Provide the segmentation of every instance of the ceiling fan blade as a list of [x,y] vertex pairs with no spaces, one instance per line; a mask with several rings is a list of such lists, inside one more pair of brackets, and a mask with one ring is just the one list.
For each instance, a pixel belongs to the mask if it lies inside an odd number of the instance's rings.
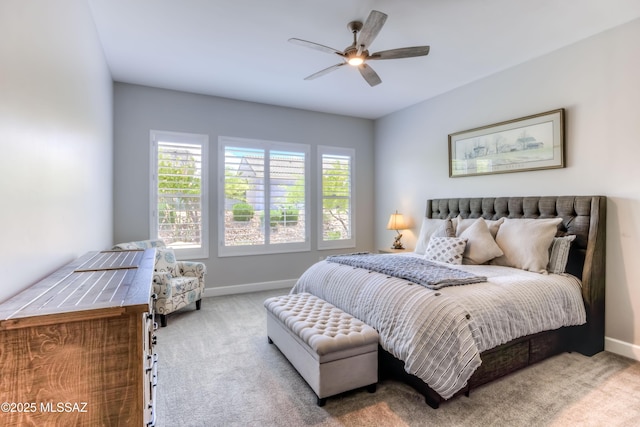
[[296,38],[291,38],[287,40],[291,43],[310,48],[316,50],[322,51],[327,53],[336,54],[340,56],[344,56],[342,52],[330,47],[316,43]]
[[366,20],[359,34],[357,42],[358,46],[364,45],[364,50],[368,49],[368,48],[380,31],[384,24],[387,18],[387,15],[381,12],[374,10],[372,10]]
[[305,78],[304,80],[311,80],[322,76],[329,73],[329,72],[333,71],[342,66],[346,64],[346,62],[341,63],[337,64],[334,65],[319,71]]
[[413,47],[400,48],[382,51],[374,53],[368,56],[367,59],[376,60],[394,59],[403,58],[415,57],[420,56],[424,56],[428,54],[430,50],[430,46],[419,46]]
[[380,78],[376,72],[372,68],[366,64],[363,64],[357,67],[363,77],[371,87],[378,85],[382,82]]

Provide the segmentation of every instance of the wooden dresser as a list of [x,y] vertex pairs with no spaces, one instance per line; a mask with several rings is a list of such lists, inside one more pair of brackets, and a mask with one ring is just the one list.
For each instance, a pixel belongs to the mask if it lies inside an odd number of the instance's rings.
[[31,425],[38,426],[130,426],[153,425],[155,421],[155,387],[157,372],[157,357],[154,351],[155,327],[153,312],[152,282],[155,248],[144,251],[109,251],[88,253],[60,269],[41,281],[0,305],[0,425],[13,426]]

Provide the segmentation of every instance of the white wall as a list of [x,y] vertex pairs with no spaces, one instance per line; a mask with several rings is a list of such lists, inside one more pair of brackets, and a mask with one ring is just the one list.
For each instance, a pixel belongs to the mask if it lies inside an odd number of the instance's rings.
[[[116,243],[149,238],[150,129],[205,134],[209,135],[210,151],[209,196],[210,216],[209,233],[210,257],[204,261],[208,270],[206,282],[208,296],[290,286],[305,269],[320,258],[339,251],[316,251],[316,226],[311,227],[312,248],[311,252],[219,258],[217,254],[218,230],[217,226],[218,210],[218,136],[226,136],[310,144],[312,158],[310,164],[312,176],[317,167],[316,160],[317,145],[345,146],[356,150],[356,202],[357,224],[356,230],[357,250],[371,250],[373,246],[373,126],[373,122],[369,120],[300,110],[121,83],[116,83],[114,93],[114,161],[116,173],[114,183],[114,238]],[[311,201],[316,206],[316,181],[311,184]],[[312,218],[316,218],[316,212],[312,210]]]
[[[413,218],[414,230],[405,234],[408,245],[413,247],[428,198],[476,196],[543,195],[581,195],[600,194],[608,196],[606,326],[607,348],[640,360],[640,263],[637,256],[640,237],[640,53],[640,19],[630,23],[419,104],[376,121],[376,244],[386,245],[390,237],[384,228],[388,214],[397,209]],[[567,167],[562,169],[459,178],[448,178],[448,134],[558,108],[566,108],[566,149]]]
[[108,247],[112,237],[112,84],[88,6],[84,0],[1,0],[0,5],[0,142],[2,149],[0,168],[3,177],[0,181],[0,222],[2,229],[0,240],[0,269],[2,273],[0,301],[7,299],[86,251]]

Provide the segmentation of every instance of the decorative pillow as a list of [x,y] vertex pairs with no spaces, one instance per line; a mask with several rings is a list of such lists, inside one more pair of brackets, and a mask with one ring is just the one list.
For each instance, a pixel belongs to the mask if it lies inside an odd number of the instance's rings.
[[463,255],[466,245],[466,239],[457,237],[432,237],[429,241],[429,243],[425,253],[425,259],[432,261],[437,261],[452,264],[462,265]]
[[431,237],[455,237],[453,225],[450,219],[440,219],[424,218],[414,252],[423,255],[425,252]]
[[563,218],[539,219],[512,219],[506,218],[500,227],[496,236],[496,242],[505,255],[492,259],[491,264],[507,266],[540,273],[547,273],[546,268],[549,262],[549,249],[556,234],[558,226]]
[[[471,219],[463,219],[459,216],[458,216],[455,223],[456,236],[460,236],[463,232],[475,222],[479,218]],[[505,218],[501,218],[497,220],[484,220],[493,238],[495,239],[500,225],[504,222]]]
[[485,220],[482,218],[474,219],[472,224],[458,236],[467,240],[466,248],[463,255],[463,264],[482,264],[495,258],[503,255],[503,252],[494,239]]
[[160,247],[156,249],[155,272],[160,272],[169,273],[173,277],[179,276],[177,262],[174,253],[173,249],[164,247],[160,248]]
[[548,273],[560,274],[565,272],[567,262],[571,243],[575,240],[576,236],[574,234],[561,237],[554,237],[550,250],[550,258],[547,268]]

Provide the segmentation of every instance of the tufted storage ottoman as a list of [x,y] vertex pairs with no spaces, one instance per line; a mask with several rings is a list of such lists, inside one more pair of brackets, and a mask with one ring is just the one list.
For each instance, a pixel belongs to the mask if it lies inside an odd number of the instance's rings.
[[350,390],[367,386],[370,392],[374,392],[378,378],[378,334],[373,328],[325,301],[308,293],[303,293],[269,298],[264,303],[267,310],[267,332],[270,343],[274,343],[316,393],[318,406],[324,406],[327,396],[332,396]]

